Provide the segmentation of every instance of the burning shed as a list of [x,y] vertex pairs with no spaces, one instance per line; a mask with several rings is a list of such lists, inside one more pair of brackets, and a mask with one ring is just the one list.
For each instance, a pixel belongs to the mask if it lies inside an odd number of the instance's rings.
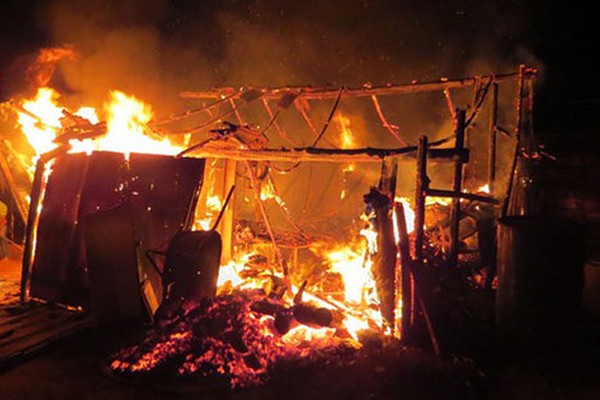
[[142,343],[124,349],[111,357],[110,368],[114,373],[137,376],[157,373],[191,377],[225,376],[234,387],[262,382],[272,366],[282,360],[357,349],[369,342],[386,343],[395,339],[410,340],[423,325],[433,349],[439,353],[439,339],[428,306],[427,268],[457,269],[480,251],[480,264],[488,268],[487,286],[493,282],[493,256],[478,250],[486,232],[479,228],[495,218],[494,205],[505,201],[514,175],[514,155],[521,149],[531,111],[533,70],[521,66],[518,72],[455,80],[355,88],[279,87],[217,88],[207,92],[185,92],[180,95],[194,106],[185,113],[155,120],[141,101],[114,91],[105,123],[86,110],[69,110],[57,104],[57,93],[43,87],[34,101],[14,103],[22,130],[39,153],[32,177],[22,280],[22,300],[57,303],[93,316],[97,324],[133,317],[153,321],[155,326]]

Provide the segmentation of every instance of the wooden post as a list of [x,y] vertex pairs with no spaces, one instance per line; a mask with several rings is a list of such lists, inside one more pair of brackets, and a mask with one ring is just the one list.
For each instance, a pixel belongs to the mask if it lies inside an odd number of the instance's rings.
[[429,184],[429,180],[427,176],[427,165],[428,143],[428,138],[425,136],[420,136],[417,152],[417,177],[415,197],[415,264],[416,268],[421,268],[423,264],[424,223],[425,219],[425,192],[428,188]]
[[416,299],[418,300],[428,332],[433,350],[437,357],[441,354],[439,343],[433,325],[428,308],[425,301],[423,297],[423,290],[419,283],[418,279],[413,271],[412,277],[415,284],[414,289],[416,295]]
[[501,213],[501,217],[504,217],[508,215],[509,204],[513,189],[514,180],[516,175],[517,163],[519,158],[519,154],[521,150],[522,113],[525,82],[525,73],[526,71],[524,65],[520,65],[519,70],[519,83],[517,93],[517,105],[514,138],[515,136],[515,142],[512,163],[509,175],[509,180],[505,197],[503,203]]
[[490,120],[489,142],[488,155],[488,179],[489,193],[493,196],[495,188],[496,164],[496,140],[497,128],[498,98],[499,86],[497,82],[492,83],[491,115]]
[[377,289],[381,303],[382,315],[394,332],[395,326],[396,290],[397,286],[396,281],[397,253],[398,252],[394,235],[392,212],[393,200],[395,191],[398,163],[396,158],[386,158],[383,162],[378,191],[373,191],[367,196],[371,196],[371,203],[375,210],[378,247],[378,251],[374,258],[374,266],[373,270],[377,284]]
[[381,191],[389,194],[392,199],[394,198],[396,189],[397,181],[398,159],[395,157],[385,157],[383,160],[382,165],[378,187]]
[[39,208],[45,188],[45,179],[44,175],[46,164],[43,160],[39,160],[36,165],[32,186],[30,204],[26,226],[25,239],[25,245],[23,254],[22,265],[20,301],[22,305],[29,301],[29,294],[33,261],[35,250],[35,236],[39,215]]
[[[232,243],[233,233],[233,224],[235,209],[235,193],[233,198],[224,213],[221,227],[222,245],[222,251],[221,260],[222,266],[226,264],[232,259],[233,253]],[[222,193],[221,198],[225,199],[229,191],[236,183],[236,161],[232,160],[225,160]]]
[[382,315],[390,327],[393,327],[395,318],[395,293],[396,285],[395,281],[396,257],[397,251],[393,229],[393,222],[391,216],[391,202],[387,204],[381,204],[375,208],[377,222],[378,242],[378,251],[374,259],[374,266],[373,270],[379,296],[381,303],[381,309]]
[[408,237],[403,203],[399,202],[395,204],[395,212],[398,231],[398,245],[400,260],[399,288],[402,296],[402,305],[400,329],[400,338],[405,342],[409,342],[411,330],[414,322],[414,304],[413,300],[414,290],[411,275],[410,245]]
[[[401,338],[405,343],[410,342],[412,329],[414,325],[416,313],[416,303],[418,302],[430,339],[434,352],[438,357],[440,354],[440,348],[427,305],[423,297],[423,287],[419,285],[417,275],[412,266],[419,261],[411,262],[409,255],[409,245],[403,206],[401,203],[397,203],[396,208],[399,236],[399,242],[398,246],[402,265],[401,277],[402,287],[402,307]],[[420,145],[424,141],[426,146],[427,138],[423,136],[420,140]],[[425,195],[423,191],[422,199],[424,204]],[[427,182],[427,176],[422,182]],[[421,224],[421,231],[423,231],[423,224]],[[419,231],[415,227],[415,232]]]
[[[450,245],[448,257],[448,264],[455,267],[457,265],[458,257],[458,251],[460,243],[459,231],[460,217],[460,199],[455,197],[452,201],[450,231]],[[465,127],[466,115],[465,110],[458,109],[456,110],[455,131],[455,148],[456,150],[464,148]],[[454,167],[454,176],[453,191],[458,193],[462,191],[462,177],[463,163],[461,159],[456,159]]]

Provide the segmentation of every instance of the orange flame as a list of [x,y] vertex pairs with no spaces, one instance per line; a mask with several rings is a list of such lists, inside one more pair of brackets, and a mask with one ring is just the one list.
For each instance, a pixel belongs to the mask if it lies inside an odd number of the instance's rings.
[[406,223],[407,233],[413,233],[415,226],[415,213],[411,206],[411,203],[408,198],[404,197],[396,197],[395,202],[402,203],[404,211],[404,215]]
[[[341,275],[343,283],[343,301],[326,293],[311,293],[306,289],[303,300],[339,312],[343,315],[342,326],[357,341],[359,331],[366,329],[377,329],[384,333],[384,323],[380,311],[375,282],[372,271],[372,255],[377,252],[377,233],[370,224],[368,216],[362,216],[367,226],[359,232],[363,238],[345,246],[336,245],[319,251],[328,264],[330,271]],[[126,158],[130,152],[174,155],[183,149],[164,139],[156,137],[147,125],[153,117],[152,109],[140,100],[118,91],[112,91],[108,102],[103,109],[106,121],[106,132],[94,138],[68,141],[72,152],[113,151],[123,153]],[[42,154],[58,147],[54,140],[64,132],[66,122],[64,108],[59,105],[60,96],[50,88],[40,88],[35,98],[22,104],[24,111],[19,113],[19,124],[38,157]],[[226,293],[233,288],[241,289],[262,288],[268,293],[269,278],[283,278],[281,271],[271,271],[251,277],[243,273],[252,253],[241,254],[226,265],[221,266],[217,285],[219,293]],[[317,329],[305,326],[300,326],[290,330],[281,338],[284,343],[297,343],[332,338],[337,334],[335,328],[325,328]],[[196,221],[196,229],[210,230],[212,221],[222,207],[222,199],[210,194],[206,199],[203,216]],[[340,114],[335,120],[340,128],[342,145],[346,149],[355,145],[350,125],[350,119]],[[285,207],[272,182],[267,181],[261,191],[261,200],[272,200]],[[99,126],[96,109],[84,107],[74,112],[68,112],[86,119],[90,126]],[[400,198],[405,206],[407,224],[411,232],[414,228],[414,216],[407,200]],[[283,299],[291,306],[294,300],[287,293]],[[353,171],[356,167],[351,163],[345,171]],[[172,341],[186,340],[185,337],[172,337]],[[298,287],[292,287],[294,293],[298,292]]]
[[[26,101],[21,105],[26,112],[19,112],[18,118],[18,122],[29,143],[36,153],[35,157],[52,150],[58,146],[53,141],[57,138],[57,133],[61,128],[62,109],[56,103],[60,94],[49,88],[39,88],[36,97],[32,100]],[[36,120],[35,116],[39,117]]]
[[334,120],[337,124],[338,128],[340,132],[340,139],[342,148],[346,149],[351,148],[355,145],[354,136],[351,127],[350,118],[346,117],[342,113],[338,113]]
[[[173,155],[179,153],[183,148],[172,144],[166,139],[151,138],[147,133],[151,133],[146,124],[152,119],[152,110],[149,106],[132,96],[128,96],[118,91],[112,91],[110,100],[105,107],[107,118],[107,130],[105,134],[96,138],[79,140],[75,139],[70,139],[71,153],[102,151],[122,152],[127,157],[130,152]],[[69,111],[57,103],[61,96],[51,88],[43,87],[38,89],[35,99],[23,101],[22,106],[23,111],[18,112],[18,123],[35,153],[32,163],[32,167],[40,155],[58,147],[55,141],[65,127],[64,124],[65,114],[63,110]],[[90,107],[83,107],[70,113],[86,119],[91,126],[99,123],[96,110]]]
[[107,123],[108,127],[107,134],[97,143],[97,147],[93,150],[99,150],[121,152],[128,154],[133,151],[141,153],[174,155],[180,152],[182,148],[178,146],[172,145],[168,139],[158,139],[152,138],[145,133],[150,132],[146,124],[151,120],[153,114],[151,107],[132,96],[129,96],[119,91],[111,91],[111,102],[105,106],[107,114]]
[[[337,125],[340,132],[340,140],[342,149],[349,149],[354,147],[355,145],[354,135],[351,128],[350,119],[339,112],[334,119]],[[344,199],[347,195],[346,182],[347,178],[348,178],[346,174],[353,172],[356,168],[355,164],[352,163],[343,168],[344,176],[344,187],[340,194],[340,199]]]

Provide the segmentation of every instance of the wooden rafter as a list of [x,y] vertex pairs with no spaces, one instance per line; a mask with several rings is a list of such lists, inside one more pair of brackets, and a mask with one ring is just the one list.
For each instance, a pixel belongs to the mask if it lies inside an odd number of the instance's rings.
[[[334,99],[338,96],[339,88],[320,88],[309,86],[288,86],[269,88],[262,88],[247,86],[242,88],[224,87],[201,92],[187,91],[179,93],[182,98],[211,99],[220,99],[233,93],[241,94],[249,90],[259,90],[262,98],[273,99],[280,99],[282,95],[292,92],[298,96],[308,100]],[[470,77],[472,78],[452,79],[442,78],[436,81],[426,82],[421,83],[417,82],[406,84],[393,84],[375,87],[346,88],[344,92],[344,97],[362,97],[390,95],[408,93],[415,93],[467,87],[475,85],[483,77]],[[496,83],[518,81],[520,76],[519,72],[487,76]],[[526,68],[525,78],[533,78],[537,72],[535,68]]]

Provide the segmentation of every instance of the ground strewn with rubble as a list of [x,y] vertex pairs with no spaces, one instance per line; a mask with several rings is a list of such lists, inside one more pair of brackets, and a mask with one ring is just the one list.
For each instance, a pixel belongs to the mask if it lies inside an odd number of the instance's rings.
[[[580,326],[580,331],[566,339],[555,339],[521,346],[491,339],[488,349],[470,357],[448,356],[442,361],[427,351],[396,346],[383,349],[366,347],[356,353],[355,358],[350,362],[333,359],[329,362],[309,363],[282,366],[274,371],[266,385],[248,389],[234,390],[214,382],[199,384],[184,383],[176,384],[159,381],[131,381],[116,378],[107,372],[105,362],[108,356],[124,344],[134,342],[140,331],[128,326],[101,330],[91,328],[70,338],[65,339],[4,368],[0,373],[0,391],[2,399],[49,399],[66,398],[99,399],[205,398],[264,399],[446,399],[450,398],[535,399],[600,399],[600,352],[589,324]],[[14,287],[18,282],[20,263],[2,261],[2,287]]]

